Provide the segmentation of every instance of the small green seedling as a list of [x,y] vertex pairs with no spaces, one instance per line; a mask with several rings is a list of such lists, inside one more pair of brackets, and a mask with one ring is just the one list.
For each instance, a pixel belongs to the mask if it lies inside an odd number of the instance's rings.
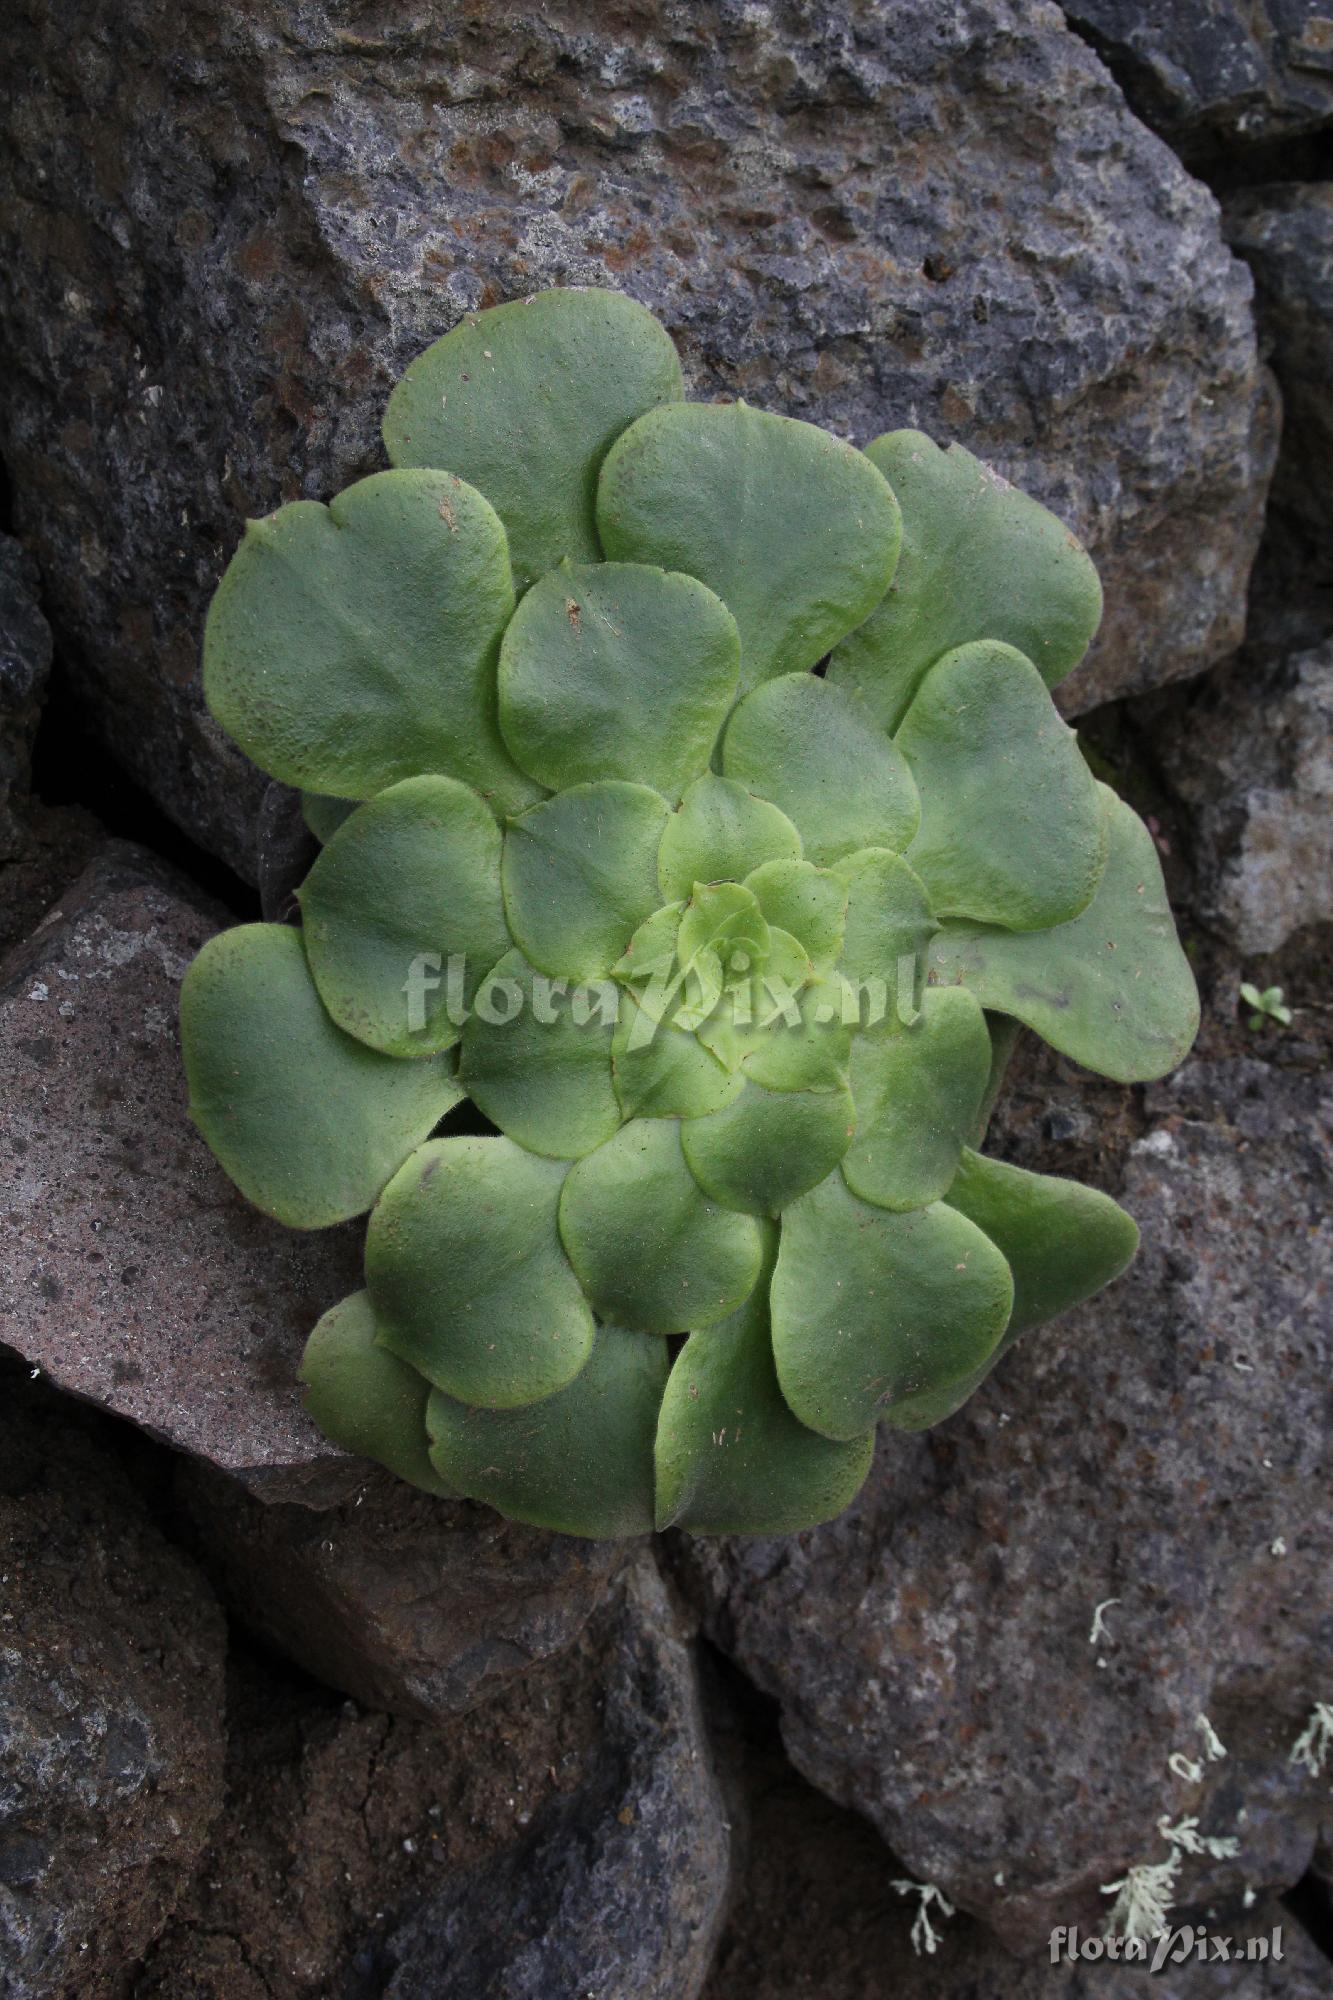
[[[301,791],[321,852],[299,893],[301,926],[245,925],[209,942],[186,976],[181,1015],[193,1118],[237,1186],[291,1227],[322,1228],[369,1212],[364,1284],[313,1329],[302,1370],[312,1412],[332,1438],[434,1493],[484,1500],[513,1518],[587,1535],[799,1530],[842,1510],[867,1476],[877,1434],[937,1424],[963,1402],[1014,1339],[1111,1281],[1134,1255],[1136,1226],[1106,1195],[985,1156],[981,1142],[1019,1023],[1104,1076],[1153,1079],[1183,1058],[1198,1009],[1148,830],[1090,771],[1050,697],[1092,640],[1102,603],[1093,564],[1062,524],[963,450],[898,430],[860,451],[811,425],[744,405],[686,402],[673,343],[646,311],[614,293],[562,289],[472,316],[412,363],[390,399],[384,432],[391,465],[323,505],[300,500],[249,526],[209,612],[203,674],[212,715],[263,770]],[[471,1123],[440,1126],[467,1096]]]
[[1251,1030],[1261,1030],[1269,1021],[1284,1027],[1291,1025],[1293,1017],[1291,1009],[1284,1004],[1284,992],[1280,986],[1272,986],[1260,991],[1250,982],[1243,982],[1238,990],[1241,1002],[1252,1010],[1248,1017],[1247,1024]]

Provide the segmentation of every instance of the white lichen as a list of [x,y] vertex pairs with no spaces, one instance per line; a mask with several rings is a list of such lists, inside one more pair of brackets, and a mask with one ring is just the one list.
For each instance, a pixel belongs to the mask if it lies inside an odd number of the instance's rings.
[[1193,1815],[1184,1817],[1174,1826],[1165,1814],[1158,1820],[1158,1832],[1168,1844],[1187,1854],[1205,1854],[1215,1859],[1234,1858],[1240,1851],[1239,1839],[1231,1836],[1208,1836],[1200,1833],[1198,1816]]
[[1096,1604],[1087,1641],[1091,1645],[1096,1645],[1104,1638],[1109,1639],[1110,1635],[1105,1623],[1105,1612],[1123,1601],[1117,1597],[1113,1597]]
[[1227,1756],[1227,1752],[1206,1714],[1200,1712],[1196,1717],[1196,1726],[1203,1735],[1206,1755],[1209,1761],[1215,1761],[1223,1759]]
[[930,1921],[929,1911],[932,1903],[944,1920],[955,1915],[955,1909],[934,1884],[904,1879],[891,1881],[891,1887],[899,1894],[905,1896],[913,1895],[919,1899],[917,1912],[913,1922],[910,1935],[913,1948],[917,1955],[933,1955],[940,1941],[940,1935]]
[[1156,1938],[1169,1929],[1168,1914],[1173,1905],[1175,1882],[1182,1864],[1181,1851],[1173,1847],[1166,1862],[1134,1865],[1120,1880],[1101,1887],[1101,1894],[1117,1896],[1105,1929],[1105,1936],[1147,1940]]
[[1316,1702],[1304,1729],[1292,1747],[1288,1760],[1291,1765],[1303,1765],[1313,1777],[1319,1777],[1333,1748],[1333,1704]]

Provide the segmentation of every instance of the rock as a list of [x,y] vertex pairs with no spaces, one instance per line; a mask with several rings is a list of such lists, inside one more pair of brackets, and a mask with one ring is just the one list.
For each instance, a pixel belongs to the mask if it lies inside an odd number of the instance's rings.
[[415,8],[347,27],[336,8],[134,0],[101,26],[74,0],[22,0],[10,30],[13,196],[2,229],[11,397],[5,437],[22,531],[32,538],[80,700],[110,750],[196,839],[253,881],[259,781],[204,715],[195,671],[204,607],[245,517],[302,494],[322,498],[382,462],[376,429],[393,379],[412,355],[470,309],[558,282],[620,285],[660,313],[680,341],[695,394],[744,396],[864,439],[907,423],[964,443],[1057,508],[1091,547],[1108,587],[1105,632],[1067,692],[1073,710],[1199,670],[1236,647],[1273,445],[1274,405],[1256,358],[1247,275],[1221,244],[1214,201],[1130,114],[1104,67],[1044,0],[937,0],[909,9],[655,0],[591,12],[574,0],[499,10]]
[[257,825],[257,873],[263,917],[267,921],[288,922],[297,915],[296,893],[318,854],[319,844],[302,817],[300,793],[289,787],[270,782],[261,797]]
[[1203,168],[1249,148],[1312,134],[1333,121],[1333,27],[1321,0],[1163,0],[1149,7],[1140,0],[1061,0],[1066,17],[1108,63],[1136,113],[1170,142],[1187,161]]
[[629,1583],[625,1615],[613,1639],[601,1711],[599,1748],[584,1786],[534,1822],[528,1838],[501,1858],[449,1883],[385,1936],[380,1951],[382,2000],[584,2000],[587,1995],[654,2000],[692,2000],[704,1983],[726,1898],[728,1841],[709,1759],[689,1651],[676,1629],[657,1573],[645,1563]]
[[0,1993],[5,2000],[98,1999],[122,1992],[121,1975],[161,1927],[188,1881],[222,1801],[224,1620],[200,1574],[159,1532],[148,1510],[106,1451],[64,1423],[53,1397],[10,1364],[0,1379]]
[[32,746],[50,673],[53,648],[50,630],[37,602],[37,569],[18,541],[0,534],[0,863],[18,856],[24,845],[24,830],[19,815],[30,785]]
[[741,1754],[739,1779],[749,1838],[735,1866],[737,1888],[703,2000],[879,2000],[877,1996],[909,1992],[913,2000],[1147,2000],[1212,2000],[1234,1994],[1237,2000],[1314,2000],[1328,1990],[1328,1963],[1286,1909],[1272,1901],[1228,1908],[1177,1908],[1171,1920],[1228,1939],[1239,1955],[1250,1941],[1279,1939],[1282,1957],[1250,1962],[1193,1959],[1179,1937],[1171,1941],[1181,1958],[1158,1975],[1099,1958],[1051,1961],[1049,1943],[1027,1960],[1016,1959],[980,1925],[959,1912],[946,1918],[933,1901],[927,1913],[937,1942],[933,1953],[912,1940],[921,1898],[899,1888],[910,1879],[861,1817],[835,1805],[804,1783],[769,1741],[747,1742]]
[[581,1540],[509,1523],[481,1506],[435,1499],[376,1469],[347,1503],[330,1513],[254,1500],[228,1476],[187,1464],[178,1477],[180,1498],[201,1539],[204,1558],[228,1604],[264,1639],[324,1681],[376,1709],[436,1721],[472,1707],[495,1686],[570,1645],[601,1598],[620,1557],[622,1545]]
[[367,1713],[273,1681],[272,1672],[240,1659],[234,1685],[228,1807],[191,1893],[146,1963],[136,2000],[257,2000],[430,1994],[433,2000],[573,2000],[584,1995],[687,2000],[699,1992],[727,1891],[729,1851],[685,1635],[650,1565],[640,1566],[562,1659],[538,1662],[524,1679],[443,1728]]
[[[1207,1835],[1238,1840],[1235,1859],[1187,1859],[1178,1900],[1186,1905],[1291,1885],[1314,1843],[1319,1788],[1288,1756],[1327,1672],[1329,1527],[1319,1467],[1328,1443],[1330,1086],[1326,1078],[1235,1058],[1192,1064],[1147,1094],[1151,1128],[1130,1149],[1123,1198],[1144,1231],[1139,1262],[1110,1293],[1017,1348],[965,1410],[932,1435],[884,1439],[863,1499],[836,1523],[787,1541],[680,1542],[681,1575],[704,1608],[710,1634],[781,1705],[784,1740],[798,1768],[833,1799],[866,1813],[915,1879],[934,1883],[1016,1949],[1038,1949],[1057,1921],[1093,1930],[1106,1919],[1099,1889],[1135,1863],[1167,1859],[1157,1822],[1197,1815]],[[1210,1762],[1203,1715],[1232,1754]]]
[[[1282,447],[1272,489],[1272,506],[1279,523],[1298,534],[1305,571],[1312,567],[1325,580],[1333,569],[1333,496],[1329,491],[1328,466],[1333,455],[1333,191],[1333,185],[1294,185],[1253,188],[1228,196],[1223,211],[1224,229],[1235,251],[1247,261],[1254,276],[1260,333],[1282,390],[1284,410]],[[1330,60],[1333,56],[1333,21],[1329,21]]]
[[0,1337],[63,1388],[129,1419],[168,1444],[235,1474],[263,1495],[322,1502],[351,1490],[366,1468],[330,1446],[303,1413],[295,1377],[304,1337],[320,1313],[358,1283],[360,1230],[297,1234],[269,1221],[243,1202],[189,1124],[176,1027],[178,982],[217,920],[143,851],[116,843],[90,867],[36,932],[0,966],[0,1070],[8,1084],[0,1125],[5,1198],[0,1214]]
[[1168,726],[1154,730],[1152,706],[1143,718],[1168,778],[1190,809],[1196,876],[1194,896],[1199,912],[1243,958],[1279,950],[1300,927],[1327,919],[1333,866],[1333,644],[1272,665],[1245,655],[1222,673],[1205,678],[1178,703],[1172,695]]

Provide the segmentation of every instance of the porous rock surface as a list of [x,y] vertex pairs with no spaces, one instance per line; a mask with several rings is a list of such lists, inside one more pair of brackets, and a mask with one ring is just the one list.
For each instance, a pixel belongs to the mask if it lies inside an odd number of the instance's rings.
[[136,2000],[228,1999],[348,2000],[586,2000],[693,2000],[701,1989],[727,1895],[729,1838],[702,1720],[689,1639],[651,1564],[637,1565],[566,1656],[537,1664],[523,1681],[442,1728],[386,1717],[280,1686],[243,1658],[234,1670],[228,1806],[193,1888],[145,1966]]
[[177,1492],[200,1540],[202,1556],[231,1607],[259,1636],[321,1679],[371,1707],[430,1721],[469,1709],[495,1686],[572,1644],[621,1561],[621,1545],[554,1534],[512,1523],[482,1506],[434,1498],[376,1469],[340,1508],[324,1511],[254,1499],[227,1475],[193,1462],[181,1467]]
[[14,858],[22,849],[24,838],[20,810],[29,789],[32,745],[49,679],[53,650],[50,630],[37,601],[37,569],[19,542],[0,534],[0,863]]
[[[1167,1858],[1157,1821],[1197,1815],[1205,1833],[1238,1841],[1234,1859],[1190,1858],[1178,1901],[1289,1887],[1309,1861],[1322,1788],[1288,1758],[1325,1675],[1329,1650],[1329,1532],[1324,1483],[1330,1333],[1329,1079],[1234,1057],[1193,1063],[1148,1094],[1150,1129],[1131,1146],[1122,1197],[1144,1233],[1137,1265],[1101,1299],[1021,1344],[961,1414],[924,1438],[884,1438],[863,1498],[834,1524],[785,1541],[681,1542],[681,1575],[704,1607],[710,1633],[781,1706],[784,1741],[798,1768],[831,1797],[865,1812],[914,1878],[935,1883],[1016,1949],[1036,1949],[1056,1922],[1104,1922],[1100,1888],[1134,1864]],[[1210,1761],[1203,1715],[1231,1754]]]
[[1089,545],[1107,584],[1106,626],[1066,697],[1071,710],[1196,671],[1236,646],[1273,448],[1274,406],[1256,357],[1248,276],[1222,245],[1214,201],[1135,118],[1100,61],[1046,0],[927,0],[915,7],[723,0],[457,8],[433,0],[357,11],[256,0],[224,10],[195,0],[129,0],[112,22],[77,0],[20,0],[7,33],[14,111],[5,166],[15,189],[0,229],[8,452],[19,526],[31,538],[86,715],[111,750],[194,837],[252,880],[260,782],[205,716],[196,669],[204,606],[247,516],[336,488],[382,463],[376,430],[391,382],[412,355],[471,309],[558,283],[616,285],[659,312],[681,345],[694,394],[743,396],[858,438],[907,423],[961,441],[1054,506]]
[[[1333,579],[1333,484],[1328,476],[1333,457],[1333,183],[1264,185],[1227,196],[1222,223],[1233,248],[1249,264],[1256,284],[1256,311],[1262,343],[1270,355],[1283,398],[1283,444],[1272,488],[1272,507],[1295,534],[1304,572],[1311,570],[1326,584]],[[1333,61],[1333,19],[1328,24]]]
[[178,987],[189,960],[217,925],[217,914],[140,850],[113,843],[0,967],[0,1072],[6,1081],[0,1133],[0,1342],[16,1350],[57,1384],[273,1496],[323,1500],[351,1490],[365,1468],[330,1446],[303,1411],[295,1378],[304,1338],[320,1313],[358,1283],[360,1234],[357,1228],[305,1234],[284,1229],[247,1206],[188,1122],[177,1029]]
[[1333,123],[1333,23],[1324,0],[1146,0],[1062,0],[1067,18],[1106,59],[1136,112],[1189,160],[1205,165],[1248,149],[1313,134]]
[[1275,952],[1303,927],[1329,918],[1333,908],[1333,641],[1287,660],[1268,661],[1249,655],[1193,686],[1177,706],[1173,696],[1169,728],[1152,731],[1152,709],[1145,719],[1171,783],[1188,806],[1199,912],[1242,957]]
[[153,1939],[185,1887],[222,1802],[224,1618],[197,1569],[164,1539],[123,1471],[106,1450],[68,1425],[53,1397],[10,1362],[0,1367],[0,1994],[7,2000],[106,2000],[121,1993],[122,1970]]

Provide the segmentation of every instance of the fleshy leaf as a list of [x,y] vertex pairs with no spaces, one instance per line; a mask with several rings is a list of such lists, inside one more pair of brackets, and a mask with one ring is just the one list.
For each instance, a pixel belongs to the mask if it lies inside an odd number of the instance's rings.
[[665,827],[658,860],[659,883],[664,900],[689,899],[696,884],[736,883],[765,861],[801,859],[802,849],[799,833],[783,812],[731,780],[708,773],[691,785]]
[[848,889],[844,939],[838,972],[851,990],[854,1017],[865,1027],[887,1018],[910,1022],[919,1006],[925,981],[928,947],[939,928],[926,888],[907,861],[887,850],[873,849],[851,856],[835,870]]
[[494,1507],[510,1518],[567,1534],[613,1538],[649,1533],[653,1526],[653,1440],[669,1363],[665,1342],[607,1325],[598,1330],[589,1359],[573,1382],[537,1403],[506,1410],[477,1409],[435,1391],[426,1412],[436,1472],[469,1497]]
[[622,1119],[612,1080],[612,1038],[620,995],[615,987],[569,991],[569,982],[538,974],[518,950],[508,952],[483,982],[476,1007],[463,1029],[458,1075],[461,1084],[487,1118],[524,1149],[555,1158],[577,1158],[601,1144],[617,1130]]
[[998,1246],[1013,1271],[1015,1293],[1013,1309],[1000,1352],[1022,1333],[1083,1302],[1119,1276],[1132,1260],[1138,1245],[1138,1229],[1132,1218],[1110,1196],[1070,1180],[1033,1173],[967,1150],[963,1153],[959,1171],[946,1196],[947,1204],[968,1217]]
[[915,1399],[967,1377],[994,1351],[1006,1325],[1013,1298],[1013,1282],[1003,1256],[977,1227],[940,1202],[901,1215],[857,1200],[836,1173],[786,1210],[771,1294],[775,1361],[783,1395],[799,1420],[828,1437],[846,1439],[862,1434],[882,1418],[909,1419]]
[[770,1258],[749,1300],[724,1322],[690,1336],[674,1363],[662,1402],[656,1442],[658,1527],[677,1525],[698,1533],[790,1533],[830,1519],[852,1501],[867,1475],[874,1452],[874,1431],[847,1442],[833,1442],[799,1423],[782,1398],[772,1357],[768,1303]]
[[329,838],[298,894],[309,966],[329,1014],[344,1031],[387,1054],[410,1057],[447,1049],[459,1038],[450,1005],[470,1002],[477,982],[509,945],[500,886],[501,833],[492,813],[477,793],[447,777],[425,776],[401,781],[357,809]]
[[762,1239],[755,1219],[720,1207],[702,1193],[683,1156],[680,1124],[673,1120],[636,1119],[570,1170],[561,1201],[560,1228],[569,1257],[600,1316],[643,1332],[667,1334],[714,1323],[735,1309],[751,1291],[760,1268]]
[[[800,995],[813,975],[811,963],[796,940],[789,934],[765,925],[767,948],[761,958],[747,952],[743,941],[735,948],[711,956],[717,998],[706,1014],[701,1014],[696,1029],[700,1039],[731,1071],[739,1068],[760,1045],[782,1035],[794,1040],[804,1027]],[[805,1088],[804,1075],[801,1080],[776,1087]],[[703,952],[692,963],[710,960],[710,954]]]
[[744,884],[755,897],[768,924],[794,935],[817,971],[827,971],[837,960],[842,948],[847,899],[846,886],[838,876],[804,861],[776,860],[762,864],[747,875]]
[[669,1009],[664,1019],[656,1019],[653,1009],[641,1010],[632,992],[621,995],[620,1012],[612,1047],[616,1091],[624,1118],[695,1118],[718,1110],[740,1093],[743,1078],[728,1071],[694,1034],[673,1024]]
[[927,885],[936,911],[1020,930],[1044,928],[1070,920],[1091,901],[1105,860],[1106,831],[1095,779],[1079,751],[1075,734],[1061,719],[1034,665],[1011,647],[985,640],[950,652],[928,671],[895,737],[921,792],[921,822],[906,857]]
[[938,988],[925,991],[920,1019],[911,1025],[857,1035],[851,1050],[850,1077],[857,1133],[843,1163],[843,1173],[852,1191],[866,1201],[897,1211],[920,1207],[943,1197],[956,1172],[963,1144],[974,1131],[990,1070],[991,1044],[980,1004],[964,989]]
[[[771,983],[775,969],[771,961],[763,976],[766,1013],[768,1027],[735,1038],[739,1072],[761,1088],[782,1092],[840,1090],[845,1083],[853,1028],[843,1019],[845,989],[838,975],[818,975],[800,992],[778,998]],[[708,1034],[714,1025],[710,1022],[701,1033]]]
[[486,499],[447,471],[391,471],[360,480],[329,505],[297,501],[248,526],[210,606],[204,644],[204,689],[214,717],[261,769],[291,785],[339,797],[363,799],[404,778],[433,770],[471,784],[501,812],[517,811],[539,794],[512,762],[499,735],[494,684],[499,643],[515,603],[504,529]]
[[658,908],[657,856],[669,812],[665,801],[649,787],[618,781],[572,787],[514,820],[506,833],[502,869],[506,911],[512,936],[535,966],[549,975],[587,981],[607,974],[621,957],[638,927]]
[[943,451],[921,432],[906,430],[884,435],[868,446],[867,455],[890,482],[902,507],[902,550],[892,589],[866,621],[833,652],[828,679],[861,695],[879,724],[893,732],[927,670],[947,651],[983,638],[1004,641],[1031,659],[1049,688],[1061,682],[1081,660],[1100,622],[1102,598],[1091,558],[1059,519],[956,444]]
[[502,733],[516,762],[537,781],[557,791],[581,782],[621,779],[650,785],[674,803],[689,782],[707,770],[714,744],[732,703],[739,669],[739,637],[733,618],[719,598],[694,578],[638,564],[563,565],[537,582],[520,603],[502,642],[499,666],[499,710]]
[[448,1394],[487,1407],[512,1408],[552,1394],[575,1378],[591,1351],[595,1322],[561,1247],[556,1216],[567,1167],[526,1152],[504,1137],[450,1137],[422,1146],[390,1183],[370,1219],[366,1251],[366,1275],[383,1345]]
[[1119,1082],[1151,1080],[1174,1068],[1187,1053],[1198,1027],[1198,999],[1192,972],[1177,938],[1152,837],[1136,814],[1105,787],[1100,787],[1109,824],[1108,858],[1097,892],[1087,909],[1070,922],[1047,931],[1017,934],[979,924],[949,923],[931,943],[931,979],[968,986],[987,1008],[1016,1016],[1069,1058]]
[[420,1374],[376,1343],[377,1324],[368,1292],[354,1293],[324,1314],[308,1338],[299,1375],[306,1388],[306,1409],[325,1435],[348,1451],[381,1464],[401,1478],[438,1497],[457,1497],[460,1490],[447,1484],[431,1464],[425,1417],[431,1387]]
[[644,411],[682,396],[680,361],[667,331],[640,305],[617,292],[559,288],[470,315],[410,364],[390,398],[383,429],[387,453],[395,466],[441,466],[469,480],[492,501],[508,532],[519,590],[563,560],[595,560],[600,554],[595,521],[598,471],[609,445]]
[[815,426],[738,404],[680,404],[651,411],[626,431],[607,456],[600,480],[597,516],[603,547],[612,559],[653,563],[696,576],[722,597],[741,628],[741,691],[775,676],[812,668],[836,642],[866,618],[890,584],[897,558],[901,522],[893,491],[866,456]]
[[677,934],[677,952],[681,965],[691,964],[702,952],[711,951],[726,970],[736,955],[741,953],[751,965],[767,959],[772,946],[772,932],[751,892],[738,882],[696,883],[693,895],[683,910]]
[[781,808],[799,830],[806,859],[825,867],[862,848],[879,847],[905,852],[916,831],[920,814],[913,778],[899,750],[854,700],[825,680],[802,672],[783,676],[754,689],[737,707],[726,730],[722,757],[723,772]]
[[255,1206],[291,1227],[320,1228],[351,1218],[370,1208],[391,1176],[461,1096],[448,1056],[407,1063],[370,1051],[331,1022],[310,976],[299,931],[273,923],[233,927],[209,940],[186,972],[181,995],[181,1029],[191,1117],[229,1176]]
[[770,1091],[748,1081],[740,1095],[723,1109],[682,1125],[681,1139],[686,1160],[703,1191],[730,1208],[758,1215],[775,1215],[834,1169],[848,1148],[854,1121],[852,1098],[846,1086],[822,1091]]
[[329,795],[306,791],[301,794],[302,816],[308,829],[321,844],[326,844],[342,823],[358,806],[359,800],[337,798]]

